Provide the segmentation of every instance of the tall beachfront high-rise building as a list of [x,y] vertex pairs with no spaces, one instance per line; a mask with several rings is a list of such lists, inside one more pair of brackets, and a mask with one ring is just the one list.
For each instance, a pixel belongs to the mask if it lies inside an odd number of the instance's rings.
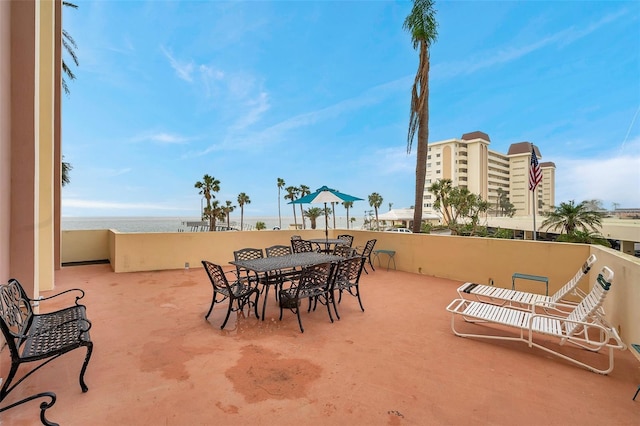
[[[425,186],[423,196],[423,212],[428,213],[439,214],[433,207],[435,196],[428,191],[432,183],[442,179],[451,179],[453,186],[465,187],[472,193],[479,195],[490,204],[489,215],[500,215],[499,201],[502,193],[515,207],[515,216],[528,216],[533,214],[533,200],[529,185],[529,168],[533,148],[539,160],[542,156],[538,147],[529,142],[514,143],[510,146],[507,155],[489,149],[490,139],[486,133],[477,131],[463,134],[462,137],[429,143]],[[555,203],[555,164],[551,162],[539,162],[543,179],[535,190],[537,214],[551,210]]]

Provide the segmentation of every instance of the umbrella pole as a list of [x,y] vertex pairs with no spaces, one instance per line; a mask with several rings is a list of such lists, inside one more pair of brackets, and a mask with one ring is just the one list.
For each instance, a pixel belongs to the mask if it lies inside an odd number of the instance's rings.
[[324,209],[325,217],[325,249],[328,249],[328,223],[327,208],[327,204],[325,201],[324,205],[325,211]]

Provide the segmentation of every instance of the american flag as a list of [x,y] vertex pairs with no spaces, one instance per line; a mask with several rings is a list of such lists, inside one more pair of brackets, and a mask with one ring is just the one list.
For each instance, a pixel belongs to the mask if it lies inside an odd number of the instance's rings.
[[541,171],[535,151],[532,144],[532,153],[529,171],[529,190],[534,191],[542,179],[542,175]]

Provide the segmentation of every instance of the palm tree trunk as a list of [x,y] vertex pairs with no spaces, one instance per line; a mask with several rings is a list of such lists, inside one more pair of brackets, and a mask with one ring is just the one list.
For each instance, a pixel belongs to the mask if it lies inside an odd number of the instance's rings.
[[421,61],[425,61],[425,67],[421,72],[422,75],[420,101],[421,106],[419,116],[418,136],[417,141],[418,145],[417,149],[416,178],[415,198],[414,207],[413,232],[418,234],[421,230],[424,197],[424,191],[426,175],[426,166],[428,150],[428,138],[429,132],[428,128],[429,116],[428,102],[429,96],[428,80],[429,72],[429,57],[427,48],[425,43],[421,43],[420,51]]

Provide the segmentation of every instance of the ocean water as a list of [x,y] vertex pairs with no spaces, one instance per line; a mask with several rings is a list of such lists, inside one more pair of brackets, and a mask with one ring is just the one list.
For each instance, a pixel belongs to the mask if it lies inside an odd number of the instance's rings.
[[[187,222],[200,222],[200,217],[61,217],[61,230],[87,230],[112,229],[121,232],[187,232],[192,229]],[[267,229],[272,229],[280,224],[278,217],[244,217],[244,230],[255,230],[256,223],[260,221],[265,223]],[[335,229],[347,229],[347,224],[346,216],[336,216]],[[282,216],[282,229],[289,229],[289,224],[294,224],[294,216]],[[351,229],[361,229],[363,222],[363,218],[356,218],[355,222],[349,225]],[[230,225],[236,229],[240,229],[240,217],[231,217]],[[324,218],[318,218],[317,229],[324,229]],[[329,229],[333,229],[333,218],[329,218]],[[217,221],[216,225],[226,226],[226,222]],[[310,223],[306,218],[306,227],[310,230]],[[299,216],[296,223],[301,224]]]

